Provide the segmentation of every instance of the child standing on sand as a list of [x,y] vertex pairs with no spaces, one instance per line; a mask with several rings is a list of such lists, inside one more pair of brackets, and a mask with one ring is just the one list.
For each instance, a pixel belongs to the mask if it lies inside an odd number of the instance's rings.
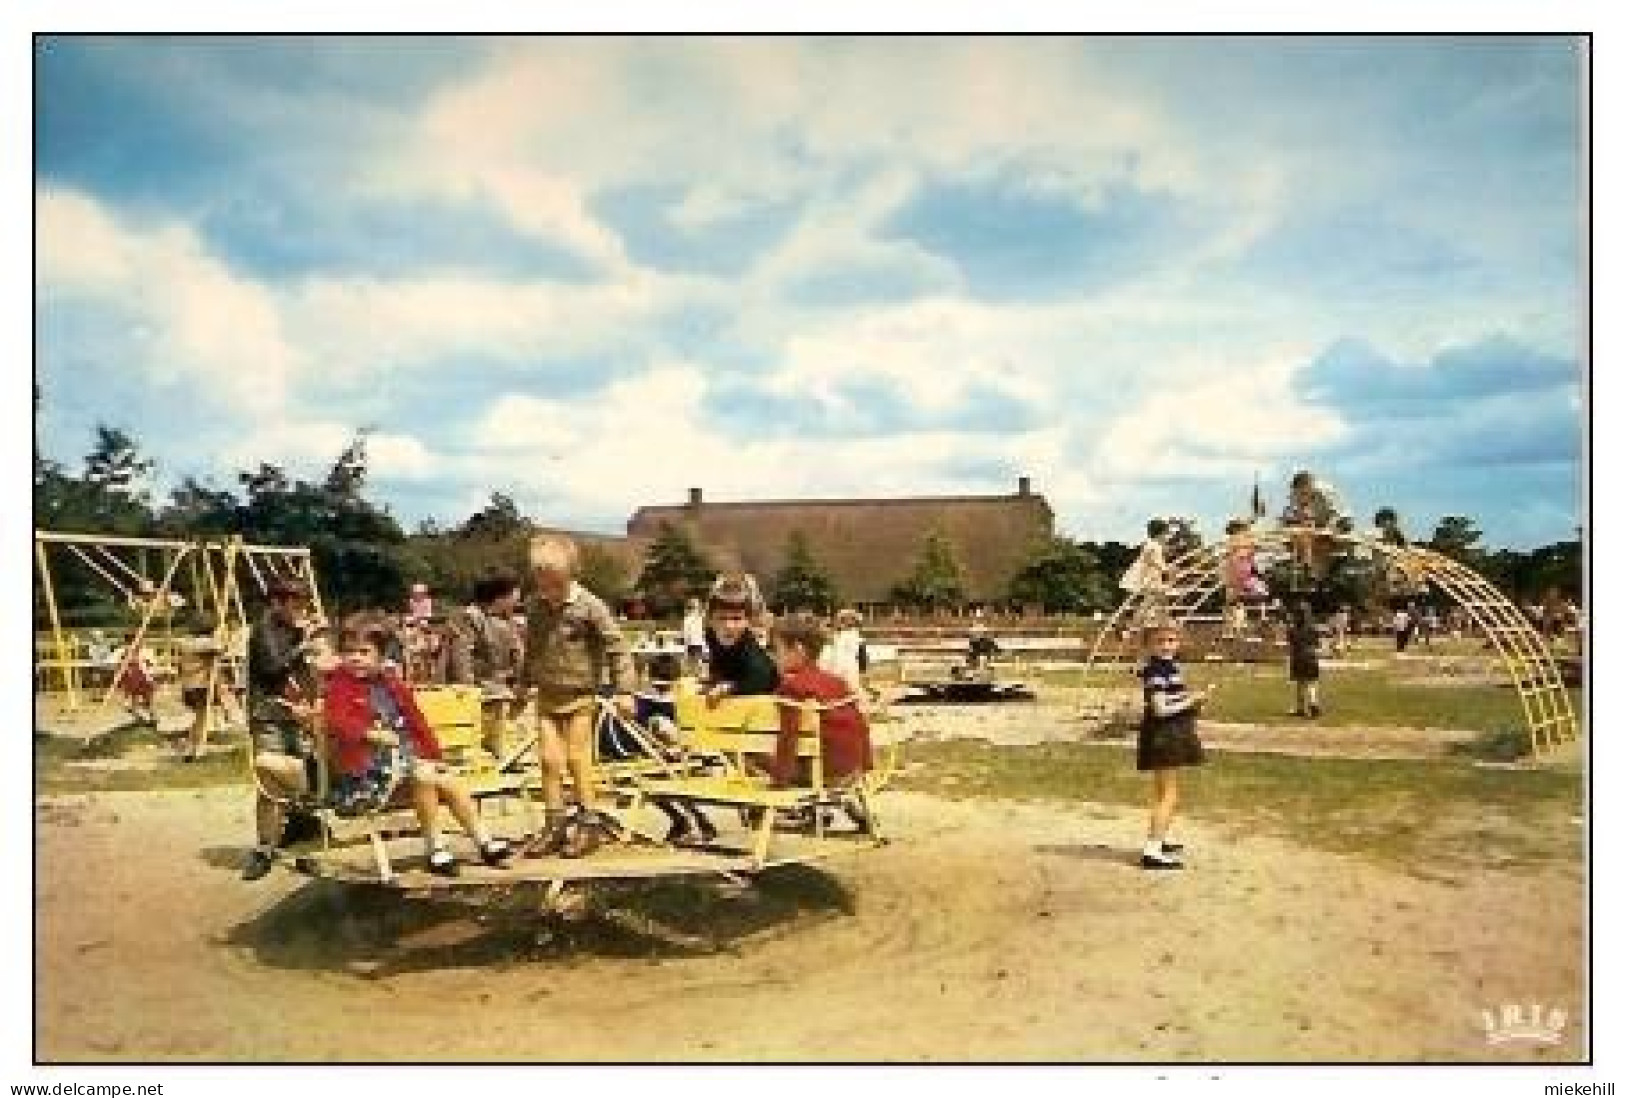
[[1140,861],[1141,867],[1148,870],[1183,869],[1182,846],[1167,839],[1178,800],[1178,769],[1202,764],[1206,758],[1196,731],[1196,719],[1202,704],[1212,692],[1212,687],[1196,692],[1188,691],[1176,659],[1181,639],[1177,628],[1163,626],[1153,633],[1153,653],[1139,672],[1144,688],[1144,708],[1137,748],[1137,769],[1152,774],[1153,784],[1148,833]]

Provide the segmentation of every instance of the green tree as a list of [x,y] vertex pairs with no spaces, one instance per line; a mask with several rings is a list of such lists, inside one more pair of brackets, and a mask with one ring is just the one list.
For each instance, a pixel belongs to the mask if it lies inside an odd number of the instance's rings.
[[1471,518],[1459,515],[1446,515],[1439,520],[1429,544],[1434,551],[1470,566],[1476,565],[1483,554],[1475,546],[1482,536],[1480,530]]
[[667,617],[680,612],[687,598],[704,596],[717,573],[696,546],[685,529],[663,522],[645,557],[636,586],[651,614],[658,617]]
[[148,495],[144,482],[153,470],[154,463],[151,459],[142,457],[134,439],[121,429],[98,423],[93,449],[85,458],[84,480],[90,484],[131,499],[145,499]]
[[193,476],[187,476],[171,491],[169,502],[159,514],[160,525],[170,536],[187,537],[204,534],[222,534],[234,532],[240,527],[240,505],[232,492],[204,483]]
[[609,606],[614,607],[625,600],[631,592],[629,569],[620,556],[601,546],[589,543],[581,545],[579,560],[579,582],[604,600]]
[[369,471],[367,455],[367,440],[371,429],[364,428],[357,431],[351,442],[335,461],[329,472],[324,485],[325,490],[336,499],[355,501],[360,499]]
[[1043,607],[1046,613],[1079,613],[1106,609],[1114,604],[1114,579],[1102,569],[1099,558],[1093,550],[1068,538],[1057,536],[1035,546],[1030,558],[1010,581],[1009,597],[1012,602]]
[[460,537],[497,541],[528,534],[529,524],[521,514],[513,498],[501,492],[492,492],[488,503],[464,522],[457,532]]
[[892,588],[891,598],[899,604],[930,610],[956,605],[964,600],[962,573],[951,544],[940,532],[933,531],[927,537],[912,572]]
[[80,478],[70,475],[60,463],[46,458],[36,463],[34,474],[34,523],[39,528],[63,531],[93,531],[97,529],[101,492]]
[[1081,548],[1093,554],[1107,579],[1108,605],[1113,605],[1118,596],[1117,579],[1127,570],[1138,555],[1138,546],[1113,540],[1104,542],[1083,541],[1078,543]]
[[796,529],[789,535],[786,551],[785,564],[773,578],[769,596],[770,602],[782,612],[809,610],[828,615],[834,611],[837,600],[837,592],[833,579],[827,570],[814,559],[804,533]]
[[36,489],[45,499],[36,498],[36,512],[45,511],[43,525],[63,529],[122,534],[149,534],[154,525],[148,481],[155,462],[142,456],[135,440],[120,428],[97,425],[92,450],[84,457],[81,477],[71,479],[60,465],[47,461],[36,463]]
[[394,606],[403,596],[408,568],[421,565],[406,548],[404,532],[388,510],[367,500],[363,493],[368,473],[364,431],[359,434],[334,463],[321,483],[293,478],[281,467],[265,463],[237,476],[248,497],[239,510],[241,531],[249,541],[310,547],[325,594],[337,609]]
[[1520,606],[1539,601],[1552,589],[1578,601],[1583,593],[1583,556],[1580,542],[1572,540],[1548,544],[1528,552],[1504,550],[1484,554],[1477,570]]

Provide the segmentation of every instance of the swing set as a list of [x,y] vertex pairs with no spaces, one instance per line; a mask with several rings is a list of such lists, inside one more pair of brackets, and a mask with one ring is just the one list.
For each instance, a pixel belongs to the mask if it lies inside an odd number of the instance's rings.
[[[206,728],[216,728],[222,674],[230,673],[234,682],[243,682],[249,620],[243,592],[244,577],[250,579],[262,597],[271,581],[298,578],[309,588],[318,615],[322,607],[309,548],[250,544],[237,535],[211,539],[178,540],[35,530],[35,579],[43,595],[49,636],[35,645],[36,692],[60,698],[66,711],[77,714],[89,706],[103,716],[111,709],[125,676],[138,667],[146,649],[166,667],[173,667],[180,654],[174,616],[187,608],[198,631],[209,631],[220,657],[210,661],[206,695]],[[67,629],[60,604],[58,583],[64,564],[78,563],[129,607],[136,621],[116,662],[96,658],[89,643]],[[93,672],[111,672],[106,683],[92,683]]]

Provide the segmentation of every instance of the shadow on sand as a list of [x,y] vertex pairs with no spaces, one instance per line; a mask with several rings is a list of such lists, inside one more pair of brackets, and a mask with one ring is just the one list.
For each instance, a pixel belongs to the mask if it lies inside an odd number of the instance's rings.
[[[713,878],[594,883],[578,916],[569,920],[542,912],[540,887],[526,884],[468,890],[456,896],[410,897],[388,887],[312,880],[254,917],[226,930],[216,944],[247,951],[257,963],[280,968],[344,972],[374,978],[411,972],[462,968],[499,969],[519,963],[595,958],[676,958],[730,951],[755,934],[854,911],[852,894],[832,876],[812,866],[788,865],[766,870],[744,885]],[[229,848],[216,848],[203,853],[211,864],[223,864]]]
[[1112,864],[1116,864],[1138,868],[1140,855],[1138,850],[1126,850],[1120,847],[1091,843],[1073,843],[1069,844],[1048,844],[1038,845],[1033,848],[1035,853],[1067,857]]

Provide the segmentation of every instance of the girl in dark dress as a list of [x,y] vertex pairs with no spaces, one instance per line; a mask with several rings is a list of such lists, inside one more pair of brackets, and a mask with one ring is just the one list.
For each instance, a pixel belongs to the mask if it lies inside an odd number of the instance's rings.
[[1162,626],[1153,633],[1153,653],[1141,670],[1145,703],[1137,750],[1137,769],[1153,774],[1153,791],[1147,840],[1142,852],[1141,867],[1150,870],[1183,869],[1182,846],[1167,839],[1178,798],[1178,768],[1202,764],[1205,755],[1196,732],[1196,718],[1201,705],[1212,692],[1212,686],[1196,693],[1187,690],[1176,658],[1181,638],[1177,629]]
[[1320,675],[1318,656],[1319,635],[1309,604],[1304,600],[1294,604],[1288,634],[1289,674],[1296,687],[1296,705],[1294,716],[1317,718],[1322,714],[1317,692]]

